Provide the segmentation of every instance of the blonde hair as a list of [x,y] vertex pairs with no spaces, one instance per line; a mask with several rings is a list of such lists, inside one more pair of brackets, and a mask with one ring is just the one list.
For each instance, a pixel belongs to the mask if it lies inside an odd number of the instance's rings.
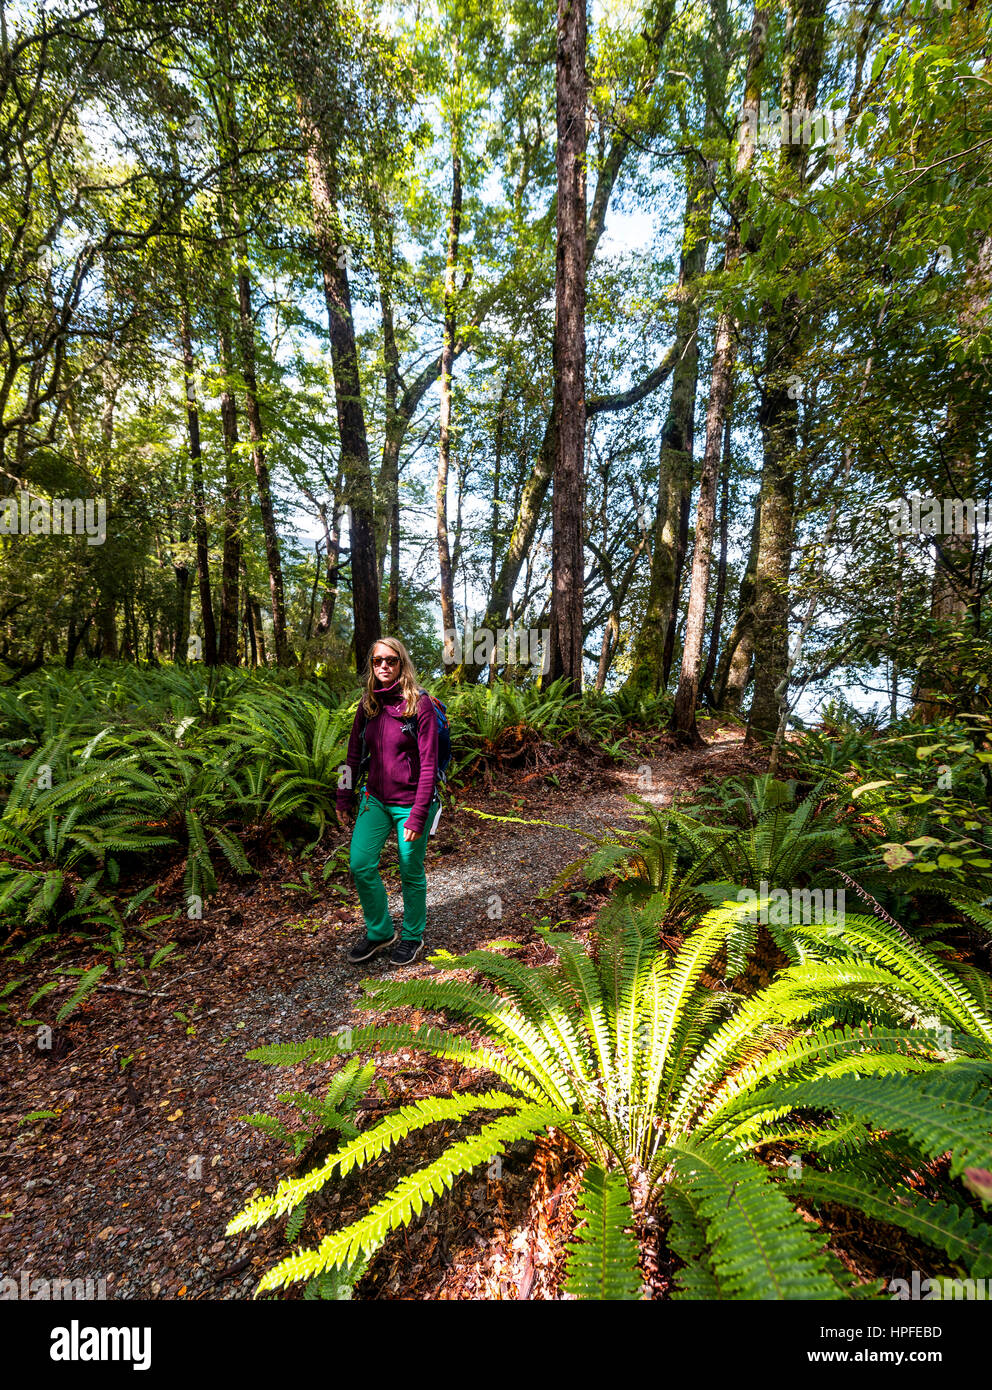
[[414,667],[406,647],[399,639],[387,636],[376,640],[371,646],[367,655],[362,701],[363,707],[368,717],[372,717],[378,713],[379,704],[375,696],[375,675],[371,656],[378,646],[385,645],[400,659],[398,679],[405,702],[404,714],[409,717],[416,713],[419,700],[419,681]]

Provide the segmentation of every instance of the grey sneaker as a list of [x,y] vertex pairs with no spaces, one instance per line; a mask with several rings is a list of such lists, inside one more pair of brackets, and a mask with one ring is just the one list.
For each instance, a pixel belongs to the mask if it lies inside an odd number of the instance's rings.
[[395,930],[394,935],[388,939],[380,941],[372,941],[365,934],[349,948],[347,954],[348,961],[353,964],[358,964],[372,957],[378,952],[391,946],[396,940]]
[[412,941],[400,940],[395,946],[390,957],[390,965],[399,967],[411,964],[421,952],[424,945],[423,941]]

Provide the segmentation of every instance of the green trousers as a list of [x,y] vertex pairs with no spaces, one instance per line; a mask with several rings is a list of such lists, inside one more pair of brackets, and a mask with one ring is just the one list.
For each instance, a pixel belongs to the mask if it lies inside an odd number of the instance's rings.
[[406,841],[402,832],[412,806],[387,805],[363,791],[359,797],[358,809],[350,845],[350,866],[364,914],[366,934],[371,941],[384,941],[393,938],[394,930],[388,907],[388,896],[378,869],[379,859],[387,838],[396,827],[403,905],[402,940],[417,942],[423,938],[426,922],[426,877],[424,862],[430,827],[436,810],[436,798],[430,806],[423,833],[416,840]]

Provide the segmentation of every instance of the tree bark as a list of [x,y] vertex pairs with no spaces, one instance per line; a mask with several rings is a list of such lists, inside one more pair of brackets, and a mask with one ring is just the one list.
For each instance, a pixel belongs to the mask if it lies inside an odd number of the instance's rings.
[[452,379],[456,326],[456,299],[455,280],[458,258],[462,197],[460,157],[457,148],[457,134],[452,134],[452,188],[444,287],[444,319],[440,385],[440,437],[435,496],[435,512],[443,638],[443,662],[447,672],[453,667],[455,660],[455,613],[453,593],[453,573],[448,531],[447,498],[450,451],[450,434],[452,395]]
[[341,513],[339,501],[342,481],[341,471],[339,465],[332,502],[332,516],[329,530],[326,521],[326,509],[321,511],[321,518],[324,525],[327,549],[326,560],[325,582],[317,628],[319,635],[326,635],[330,629],[335,609],[339,583],[340,543],[340,525]]
[[252,288],[246,231],[240,204],[240,132],[235,109],[233,85],[228,74],[218,112],[221,124],[223,151],[228,168],[221,181],[222,215],[233,238],[237,260],[235,278],[238,365],[244,386],[246,415],[262,525],[270,587],[270,595],[276,663],[281,666],[290,665],[295,660],[287,638],[283,576],[279,538],[275,519],[256,369],[255,325],[252,307]]
[[760,496],[756,500],[750,540],[749,553],[740,587],[737,614],[734,627],[719,662],[713,688],[713,706],[717,711],[735,716],[739,714],[743,698],[751,677],[753,654],[754,603],[760,524]]
[[[217,662],[217,642],[213,610],[209,565],[209,550],[202,462],[199,410],[195,390],[195,362],[192,345],[191,322],[188,297],[183,288],[180,295],[179,334],[183,360],[187,424],[194,507],[194,522],[201,618],[203,628],[202,657],[205,664],[211,666]],[[180,251],[180,281],[185,285],[183,259]],[[179,655],[182,660],[186,657],[185,649]]]
[[[696,521],[694,552],[679,684],[675,698],[671,727],[679,741],[692,745],[702,743],[696,723],[696,706],[699,694],[701,657],[708,595],[716,505],[716,488],[726,424],[732,400],[736,325],[730,313],[724,310],[719,316],[716,329],[706,423],[706,434]],[[742,186],[753,161],[755,142],[753,133],[760,101],[761,79],[766,40],[768,9],[756,6],[745,83],[745,95],[740,116],[735,171],[735,186],[724,256],[724,274],[732,272],[740,258],[740,220],[746,207],[746,193]]]
[[[115,576],[106,556],[101,554],[98,569],[98,580],[100,591],[98,651],[100,657],[116,660],[118,656],[118,649],[116,625],[116,605],[117,593]],[[101,416],[101,433],[103,449],[100,468],[101,478],[101,489],[110,509],[111,456],[113,444],[115,408],[120,382],[108,366],[103,372],[104,388],[104,406]]]
[[[537,459],[519,496],[504,558],[489,598],[482,627],[493,631],[503,625],[513,602],[513,594],[521,571],[533,545],[558,452],[558,412],[553,405]],[[610,198],[632,140],[624,130],[616,134],[600,171],[586,229],[585,264],[590,265],[603,231]],[[673,371],[677,358],[671,348],[660,362],[639,384],[613,396],[593,397],[586,401],[586,419],[601,411],[626,409],[657,389]],[[645,101],[651,94],[661,66],[661,60],[674,12],[674,0],[661,0],[655,11],[651,30],[644,35],[646,43],[641,83]],[[467,653],[461,673],[466,680],[476,681],[484,668]],[[481,321],[477,311],[474,322]]]
[[635,639],[631,667],[625,686],[647,694],[657,694],[666,688],[674,644],[675,617],[681,573],[686,548],[693,469],[692,464],[695,400],[698,370],[698,337],[699,315],[696,281],[704,270],[709,242],[709,226],[714,193],[711,177],[694,169],[688,180],[679,276],[679,301],[673,350],[675,359],[670,400],[661,436],[658,493],[654,520],[648,598],[644,617]]
[[721,495],[719,529],[719,557],[711,632],[706,665],[700,683],[700,696],[711,702],[713,676],[716,668],[725,602],[727,569],[729,513],[729,482],[732,462],[730,445],[731,435],[731,414],[729,411],[724,428],[724,445],[721,484]]
[[[199,407],[196,395],[196,377],[188,283],[189,279],[184,246],[183,218],[181,212],[177,216],[176,255],[176,290],[178,294],[178,336],[182,356],[188,443],[194,507],[194,529],[202,630],[202,659],[208,667],[217,663],[217,645],[209,567],[209,547],[203,474]],[[176,659],[187,659],[189,610],[184,591],[180,628],[177,638]],[[179,180],[182,175],[175,141],[170,135],[170,152],[174,175]],[[185,591],[187,573],[180,588]]]
[[337,208],[337,172],[333,153],[309,113],[302,94],[297,98],[301,125],[307,145],[306,162],[317,248],[327,308],[345,500],[348,509],[356,670],[361,671],[367,653],[380,636],[379,573],[376,550],[374,497],[348,272],[349,247],[345,243]]
[[582,517],[583,513],[585,433],[586,133],[586,0],[558,0],[556,81],[557,165],[556,317],[554,343],[554,408],[559,422],[553,481],[552,540],[552,586],[549,683],[562,678],[568,691],[579,694],[582,684],[582,630],[584,561]]
[[220,397],[220,409],[225,465],[223,537],[221,579],[221,607],[218,646],[218,663],[225,665],[237,665],[239,660],[239,576],[241,565],[242,492],[239,479],[237,407],[232,382],[233,365],[230,326],[225,313],[220,332],[220,357],[223,374]]
[[245,387],[245,411],[248,422],[269,577],[276,664],[280,666],[291,665],[294,659],[287,636],[283,577],[279,539],[275,520],[270,477],[265,448],[265,438],[257,382],[253,315],[251,303],[251,282],[248,269],[246,244],[239,246],[239,262],[237,274],[240,365]]
[[[780,308],[768,312],[766,357],[759,413],[763,451],[759,548],[756,578],[754,626],[755,687],[745,741],[751,745],[775,734],[786,699],[791,560],[794,525],[794,490],[798,440],[798,365],[804,328],[803,305],[793,291],[786,296]],[[781,94],[782,110],[809,112],[815,108],[823,58],[825,0],[792,0],[788,14]],[[782,144],[780,163],[786,187],[798,193],[805,187],[808,146],[799,141]]]

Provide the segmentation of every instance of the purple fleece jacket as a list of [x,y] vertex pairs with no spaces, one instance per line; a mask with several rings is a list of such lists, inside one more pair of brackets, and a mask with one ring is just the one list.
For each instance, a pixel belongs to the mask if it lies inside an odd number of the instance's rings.
[[[433,706],[426,693],[420,696],[415,717],[415,732],[404,731],[404,701],[398,679],[390,685],[378,688],[375,693],[380,711],[368,720],[365,735],[371,758],[366,785],[368,793],[387,805],[408,805],[412,808],[405,824],[418,835],[423,831],[434,788],[437,763],[437,723]],[[361,731],[365,713],[360,702],[349,740],[346,759],[351,775],[352,789],[338,789],[336,799],[338,811],[349,810],[354,803],[354,790],[361,754]]]

